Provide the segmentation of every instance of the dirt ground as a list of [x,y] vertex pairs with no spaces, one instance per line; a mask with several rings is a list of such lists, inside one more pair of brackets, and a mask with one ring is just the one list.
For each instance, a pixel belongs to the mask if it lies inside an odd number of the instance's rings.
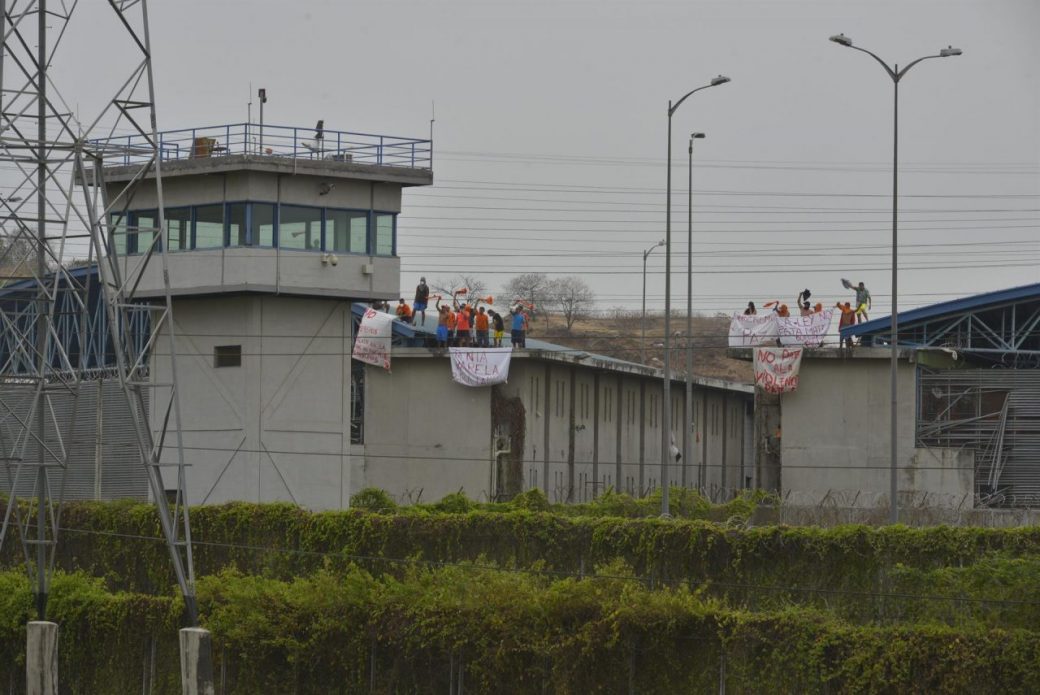
[[[561,317],[550,315],[547,328],[545,315],[535,317],[530,324],[529,337],[637,363],[641,362],[641,325],[639,312],[616,312],[610,315],[579,320],[568,332]],[[698,376],[712,377],[752,383],[753,371],[750,362],[732,359],[726,356],[729,317],[694,317],[693,322],[693,373]],[[648,316],[646,326],[646,363],[658,367],[663,366],[664,317],[659,315]],[[674,347],[672,367],[676,374],[685,374],[685,317],[672,316],[671,326]]]

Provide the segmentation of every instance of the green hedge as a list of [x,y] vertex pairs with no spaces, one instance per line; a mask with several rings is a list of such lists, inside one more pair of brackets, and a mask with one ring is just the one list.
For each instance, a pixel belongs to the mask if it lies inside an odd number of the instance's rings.
[[[476,510],[462,513],[418,512],[383,514],[360,511],[310,513],[288,504],[234,504],[196,508],[192,514],[196,570],[201,576],[232,568],[247,574],[286,580],[324,568],[339,571],[356,562],[375,573],[397,572],[411,561],[441,563],[485,559],[498,567],[537,568],[551,572],[579,575],[619,557],[651,586],[681,584],[726,600],[732,606],[758,610],[794,604],[827,608],[848,619],[867,622],[931,619],[957,624],[981,620],[990,625],[1027,625],[1040,615],[1035,604],[1006,608],[999,620],[992,605],[978,598],[1029,598],[1040,575],[1040,528],[994,529],[937,527],[927,528],[846,526],[825,529],[801,527],[736,528],[712,522],[608,517],[562,517],[552,513],[521,510]],[[154,510],[148,505],[121,502],[108,504],[82,503],[65,505],[58,557],[58,567],[105,578],[109,587],[150,594],[166,593],[174,581]],[[2,565],[12,568],[24,563],[17,537],[10,536],[3,547]],[[957,600],[919,601],[913,595],[937,594]]]
[[[524,693],[649,693],[716,692],[723,673],[729,693],[996,693],[1040,692],[1040,634],[1023,630],[958,630],[932,626],[888,628],[852,626],[817,612],[800,610],[753,614],[729,610],[684,588],[648,590],[642,583],[623,578],[624,570],[617,562],[596,578],[552,580],[541,575],[458,566],[378,576],[354,567],[336,573],[323,571],[287,582],[229,571],[199,580],[199,595],[203,624],[213,632],[217,680],[225,693],[444,693],[461,675],[467,692]],[[55,581],[50,614],[61,626],[59,665],[64,693],[137,693],[150,672],[156,672],[154,693],[178,693],[174,619],[180,608],[178,599],[103,592],[95,579],[68,575]],[[22,682],[25,621],[30,605],[28,583],[21,574],[0,574],[0,682]]]

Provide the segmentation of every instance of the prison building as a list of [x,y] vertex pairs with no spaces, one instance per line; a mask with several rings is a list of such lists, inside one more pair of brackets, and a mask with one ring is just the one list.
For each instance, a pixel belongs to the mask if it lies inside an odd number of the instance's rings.
[[[1037,507],[1040,503],[1040,283],[947,301],[900,313],[897,338],[898,356],[898,486],[901,505],[956,507]],[[787,497],[807,503],[827,502],[852,506],[888,506],[889,491],[891,393],[890,388],[891,324],[889,316],[845,328],[841,335],[861,341],[850,354],[833,347],[805,351],[798,391],[782,395],[779,407],[782,435],[772,443],[779,453],[777,486]]]
[[[529,338],[525,349],[513,350],[507,383],[473,388],[454,382],[447,350],[434,348],[435,317],[430,314],[425,327],[395,323],[391,370],[354,362],[352,454],[354,488],[372,486],[385,489],[403,502],[432,501],[461,490],[474,499],[503,500],[527,489],[541,489],[552,502],[586,502],[608,490],[643,496],[660,487],[661,471],[663,372],[654,368]],[[672,384],[672,431],[681,450],[684,436],[692,438],[692,460],[673,462],[669,470],[670,484],[698,489],[715,500],[727,500],[743,489],[756,486],[752,432],[752,385],[694,376],[692,412],[686,414],[684,381],[677,377]]]

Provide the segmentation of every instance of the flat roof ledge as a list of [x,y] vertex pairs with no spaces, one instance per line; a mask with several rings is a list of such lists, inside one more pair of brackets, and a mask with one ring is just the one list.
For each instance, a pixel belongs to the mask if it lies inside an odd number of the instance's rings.
[[[163,177],[193,176],[225,173],[235,171],[252,171],[275,174],[376,181],[407,186],[431,185],[433,181],[432,169],[424,169],[322,159],[309,159],[286,157],[274,155],[236,154],[164,161],[161,166]],[[141,169],[139,164],[123,165],[105,166],[104,173],[107,183],[125,183],[139,174]],[[149,172],[146,178],[154,178],[154,172]]]

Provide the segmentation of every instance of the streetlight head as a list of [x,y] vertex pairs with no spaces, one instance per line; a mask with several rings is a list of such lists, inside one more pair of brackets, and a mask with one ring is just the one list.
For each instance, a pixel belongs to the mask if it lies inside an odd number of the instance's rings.
[[939,55],[941,57],[949,57],[958,56],[962,55],[962,50],[951,46],[940,50]]
[[828,39],[831,41],[846,47],[852,47],[853,44],[851,38],[848,37],[841,33],[840,34],[832,36]]
[[691,134],[691,139],[703,139],[706,137],[705,133],[701,132],[696,132]]
[[710,86],[716,86],[724,84],[730,82],[731,80],[730,78],[722,75],[719,75],[711,80]]
[[662,239],[656,245],[656,246],[661,247],[666,245],[666,240]]

